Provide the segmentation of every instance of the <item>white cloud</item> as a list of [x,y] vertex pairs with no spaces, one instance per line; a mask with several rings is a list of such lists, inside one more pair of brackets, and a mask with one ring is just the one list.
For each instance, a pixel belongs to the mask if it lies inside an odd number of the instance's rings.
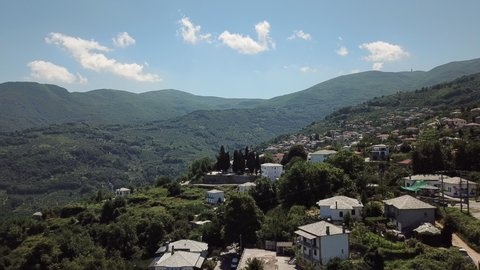
[[200,41],[205,41],[209,42],[211,37],[211,33],[203,34],[200,33],[201,27],[200,25],[194,25],[190,20],[188,17],[184,17],[178,22],[181,26],[180,27],[180,32],[183,39],[185,41],[192,44],[195,44]]
[[380,62],[375,62],[374,64],[373,62],[372,69],[373,70],[378,70],[376,71],[383,69],[383,67],[384,63]]
[[318,72],[318,69],[311,67],[307,66],[303,66],[302,68],[301,66],[299,70],[304,73],[313,72]]
[[144,82],[156,82],[161,80],[158,75],[144,72],[143,70],[144,66],[136,63],[122,63],[117,61],[117,60],[106,57],[104,53],[111,50],[93,40],[85,40],[80,38],[68,36],[60,33],[51,33],[44,39],[47,43],[56,45],[66,49],[83,68],[89,69],[98,72],[107,72],[132,80]]
[[382,41],[375,41],[377,42],[365,43],[361,44],[358,48],[367,50],[370,54],[362,59],[366,61],[373,62],[391,62],[396,61],[409,56],[409,53],[402,48],[401,46],[392,44]]
[[305,40],[311,40],[312,38],[310,34],[306,33],[302,30],[294,30],[292,35],[287,38],[288,40],[292,40],[297,38]]
[[59,66],[50,62],[39,60],[35,60],[27,64],[31,71],[30,76],[35,79],[51,82],[67,83],[69,84],[74,83],[78,83],[85,84],[88,80],[84,77],[79,74],[75,75],[69,72],[65,67]]
[[336,51],[337,54],[341,56],[347,56],[349,53],[348,49],[344,46],[341,47],[337,50]]
[[127,47],[136,43],[135,39],[133,39],[127,32],[123,32],[116,35],[118,36],[112,39],[115,46],[118,47],[123,48]]
[[358,48],[367,50],[370,54],[367,56],[363,57],[363,60],[370,62],[374,62],[372,66],[372,70],[380,70],[383,68],[384,62],[392,62],[400,60],[405,57],[409,57],[409,53],[402,48],[402,47],[398,45],[392,44],[382,41],[375,41],[377,42],[365,43],[361,44]]
[[231,48],[243,54],[255,54],[275,48],[275,44],[269,35],[270,29],[270,24],[266,21],[264,21],[259,23],[255,26],[255,30],[257,34],[257,42],[248,36],[244,36],[240,34],[233,33],[233,34],[228,31],[224,31],[218,38],[220,40],[226,45]]

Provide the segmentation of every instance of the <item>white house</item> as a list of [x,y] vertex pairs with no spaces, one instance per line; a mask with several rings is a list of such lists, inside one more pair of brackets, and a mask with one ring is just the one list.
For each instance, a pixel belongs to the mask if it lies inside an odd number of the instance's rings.
[[117,189],[116,189],[115,193],[117,196],[121,196],[125,197],[131,194],[131,190],[127,188],[122,188],[124,187]]
[[403,178],[404,182],[404,186],[407,187],[412,186],[415,182],[420,181],[426,182],[429,185],[434,186],[440,188],[441,186],[441,182],[442,176],[444,180],[445,179],[449,177],[449,176],[437,174],[431,174],[425,175],[420,174],[416,175],[411,175]]
[[212,190],[207,191],[206,198],[206,202],[211,204],[215,204],[224,202],[224,191],[214,189]]
[[247,192],[251,189],[257,186],[256,185],[256,184],[252,182],[249,182],[245,183],[238,185],[238,191],[244,193],[242,192]]
[[385,217],[391,219],[396,225],[398,230],[404,232],[410,232],[417,227],[422,224],[426,222],[430,223],[435,224],[435,211],[436,207],[415,198],[409,195],[405,195],[399,197],[388,200],[384,200],[384,213]]
[[159,248],[155,254],[155,257],[147,269],[151,270],[200,270],[207,255],[208,249],[208,245],[209,244],[192,240],[180,240],[172,243],[167,243]]
[[321,150],[311,153],[310,154],[310,161],[314,163],[320,163],[324,162],[327,158],[331,157],[337,154],[337,151],[331,150]]
[[[477,183],[458,177],[447,177],[449,178],[444,178],[443,182],[444,184],[444,189],[445,195],[447,195],[453,197],[472,197],[476,196]],[[467,189],[467,184],[468,186],[468,192]]]
[[298,227],[298,230],[294,232],[297,236],[297,243],[300,249],[300,255],[302,258],[315,264],[326,264],[331,259],[337,257],[344,260],[349,258],[349,239],[348,235],[350,232],[343,227],[332,224],[325,221],[318,222]]
[[263,163],[265,164],[261,164],[261,168],[262,176],[266,177],[274,181],[278,179],[281,175],[283,172],[283,167],[281,164],[273,163]]
[[337,196],[318,201],[317,204],[320,208],[320,213],[319,217],[324,219],[329,218],[334,222],[342,222],[346,214],[349,213],[352,219],[360,219],[363,208],[363,204],[359,200],[352,198],[344,196]]
[[372,146],[371,155],[371,160],[388,160],[389,154],[389,148],[387,145],[383,144],[377,144],[379,145],[374,145]]

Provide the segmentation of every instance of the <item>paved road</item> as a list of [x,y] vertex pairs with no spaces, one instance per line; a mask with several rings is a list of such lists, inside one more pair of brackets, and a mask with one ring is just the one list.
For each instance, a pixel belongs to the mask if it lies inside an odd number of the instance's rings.
[[452,245],[455,246],[460,247],[466,250],[471,259],[473,260],[474,264],[476,264],[478,270],[479,266],[480,260],[480,254],[468,246],[458,235],[454,234],[452,236]]

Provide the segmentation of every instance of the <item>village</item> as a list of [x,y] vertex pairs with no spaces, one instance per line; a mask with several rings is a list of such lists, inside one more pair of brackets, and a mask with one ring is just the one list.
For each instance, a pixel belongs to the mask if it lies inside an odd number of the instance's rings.
[[[413,149],[421,133],[428,129],[451,129],[450,134],[457,134],[480,126],[480,108],[472,109],[469,113],[472,123],[458,117],[463,113],[457,110],[450,113],[451,117],[435,118],[433,110],[426,108],[414,108],[407,111],[399,110],[388,114],[374,122],[361,119],[343,121],[339,128],[329,130],[322,135],[316,134],[309,135],[297,134],[265,147],[260,157],[267,162],[261,163],[258,176],[245,167],[245,173],[234,172],[231,165],[227,170],[206,173],[200,186],[213,188],[205,191],[205,203],[214,207],[227,203],[232,192],[250,194],[256,187],[258,177],[270,180],[273,185],[277,185],[285,171],[291,169],[292,165],[285,161],[288,152],[295,147],[305,149],[306,162],[312,164],[325,163],[344,153],[351,153],[370,166],[379,169],[388,165],[399,167],[410,174],[400,177],[399,190],[390,191],[390,196],[378,195],[380,188],[386,189],[385,183],[369,183],[365,185],[372,197],[368,199],[338,195],[319,200],[305,213],[314,222],[298,226],[290,232],[291,241],[271,239],[260,244],[242,243],[242,234],[238,236],[238,242],[231,243],[225,250],[212,257],[208,243],[195,240],[183,239],[166,243],[158,249],[148,269],[202,269],[207,264],[212,269],[325,269],[336,269],[331,265],[340,265],[341,261],[350,260],[363,256],[368,269],[383,269],[383,260],[396,259],[398,254],[382,246],[389,242],[388,246],[403,245],[406,253],[397,258],[412,258],[421,254],[418,250],[418,243],[431,247],[449,247],[456,244],[458,254],[468,263],[479,267],[479,254],[453,232],[450,224],[446,224],[445,208],[455,208],[467,214],[473,213],[475,217],[480,218],[480,204],[476,203],[478,183],[459,176],[449,176],[440,171],[433,174],[412,174],[412,159],[395,159],[395,153],[399,153],[403,144]],[[366,236],[379,240],[380,246],[374,247],[375,252],[358,249]],[[211,220],[194,221],[195,226],[203,226]],[[365,143],[365,138],[378,144]],[[383,247],[383,255],[379,255],[378,250]],[[364,235],[358,235],[359,230],[364,230]],[[454,136],[449,140],[460,140]]]

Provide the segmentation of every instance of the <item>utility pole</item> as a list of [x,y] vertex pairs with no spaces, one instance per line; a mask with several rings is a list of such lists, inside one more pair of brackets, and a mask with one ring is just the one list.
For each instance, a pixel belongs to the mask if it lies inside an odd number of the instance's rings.
[[463,194],[462,189],[462,179],[463,178],[459,177],[459,181],[460,197],[460,209],[463,214],[463,196],[462,192]]
[[445,204],[444,189],[444,184],[443,177],[443,173],[441,173],[441,184],[442,200],[442,205],[445,210]]

